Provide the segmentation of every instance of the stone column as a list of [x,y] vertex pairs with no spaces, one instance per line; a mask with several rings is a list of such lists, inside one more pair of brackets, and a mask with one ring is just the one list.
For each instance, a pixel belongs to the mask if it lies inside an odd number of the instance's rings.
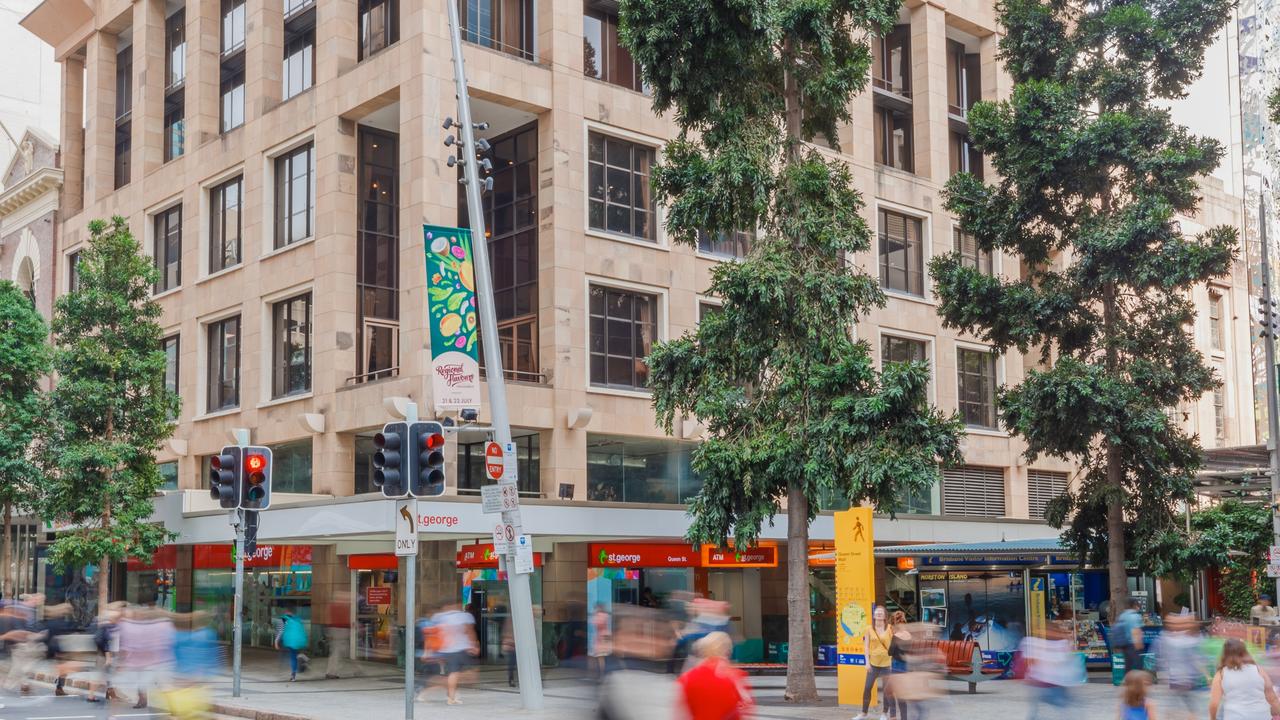
[[221,4],[212,0],[194,0],[186,5],[187,68],[184,99],[185,105],[186,151],[191,152],[220,134]]
[[87,45],[86,76],[86,105],[84,179],[85,205],[89,205],[114,192],[115,109],[117,36],[98,31],[90,37]]
[[134,77],[132,122],[131,126],[133,163],[131,181],[137,181],[153,172],[163,163],[164,139],[164,101],[166,81],[165,0],[138,0],[133,6],[133,61]]
[[281,0],[248,0],[246,8],[246,99],[245,116],[246,124],[259,118],[279,103],[282,93],[283,46],[283,4]]
[[946,34],[945,11],[934,5],[926,3],[913,8],[910,15],[910,28],[915,174],[941,184],[948,179],[950,167],[948,140],[946,61]]
[[317,32],[315,54],[315,84],[319,85],[340,75],[356,66],[359,51],[358,4],[355,0],[325,0],[317,4],[317,28],[324,32]]
[[84,99],[85,62],[82,56],[72,56],[62,62],[62,72],[60,160],[64,175],[62,194],[60,220],[64,221],[82,210],[84,205],[85,137],[84,127],[85,113]]

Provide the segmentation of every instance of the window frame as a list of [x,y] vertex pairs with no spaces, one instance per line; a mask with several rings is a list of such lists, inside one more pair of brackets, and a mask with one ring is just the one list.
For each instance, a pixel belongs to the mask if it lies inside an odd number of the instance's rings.
[[[586,234],[634,243],[646,247],[664,248],[665,237],[661,230],[663,214],[650,185],[653,169],[661,161],[660,142],[588,123],[585,134],[584,217]],[[648,171],[644,176],[643,184],[649,201],[647,207],[639,210],[633,199],[628,203],[629,227],[634,229],[636,212],[644,212],[648,214],[650,235],[644,236],[610,230],[608,220],[610,206],[622,207],[622,203],[611,203],[608,197],[607,179],[610,169],[622,171],[621,167],[608,165],[608,144],[610,140],[627,144],[630,167],[626,169],[631,190],[629,197],[634,197],[637,176],[635,152],[637,148],[649,150],[652,154],[649,158]],[[591,180],[593,164],[599,167],[604,195],[600,198],[594,198]],[[599,162],[592,159],[591,145],[593,136],[599,136],[605,140],[601,149],[603,156]],[[602,206],[602,227],[593,226],[592,209],[594,203]]]
[[[316,174],[316,156],[314,139],[309,138],[305,141],[269,157],[272,172],[272,195],[273,201],[272,214],[273,226],[271,251],[278,251],[314,238],[315,234]],[[297,213],[293,207],[293,177],[292,167],[294,160],[304,153],[307,158],[307,168],[305,178],[307,189],[306,233],[300,237],[292,237],[292,222]]]
[[[166,358],[165,381],[166,389],[181,398],[181,333],[176,331],[164,336],[161,340],[161,349],[165,352]],[[173,348],[172,363],[173,370],[172,385],[170,381],[169,370],[170,357],[169,352],[171,347]],[[181,412],[179,408],[179,412],[169,419],[176,422]]]
[[[876,262],[878,278],[881,289],[891,296],[920,301],[931,301],[928,277],[928,267],[931,257],[931,218],[902,207],[882,202],[877,205],[876,232],[877,249]],[[905,264],[902,273],[906,288],[898,288],[891,285],[888,280],[890,271],[887,248],[887,221],[889,215],[899,216],[905,220],[904,227],[907,236],[903,238],[904,251],[909,259],[911,252],[911,239],[906,229],[914,222],[918,228],[919,266],[915,271]],[[912,282],[913,273],[919,277],[918,290],[913,289]]]
[[[205,369],[206,378],[204,397],[206,415],[239,409],[241,405],[242,387],[241,388],[243,351],[243,316],[237,312],[229,315],[205,321],[203,325],[205,337],[206,364]],[[228,323],[234,323],[235,349],[233,373],[229,380],[232,386],[230,399],[223,397],[223,387],[228,380],[226,363],[221,361],[227,357],[227,327]],[[220,404],[215,404],[215,381],[218,387],[216,397],[220,400]],[[215,328],[219,336],[215,344]]]
[[[302,0],[304,1],[285,17],[282,47],[281,102],[285,102],[306,92],[315,86],[317,36],[315,0]],[[298,75],[296,87],[293,81],[292,73],[295,69]]]
[[[399,0],[359,0],[357,4],[358,63],[374,56],[398,42],[399,38]],[[371,50],[371,40],[374,36],[372,24],[366,25],[365,16],[371,16],[377,7],[383,7],[382,16],[383,20],[382,27],[377,34],[381,36],[381,44]]]
[[[628,50],[619,43],[618,36],[619,18],[617,12],[610,12],[605,3],[600,3],[601,7],[589,8],[590,0],[584,0],[582,16],[583,20],[583,76],[646,95],[650,94],[649,88],[644,82],[641,67]],[[599,23],[599,47],[596,57],[601,57],[597,74],[592,74],[588,71],[586,50],[590,45],[587,23],[589,20]],[[619,52],[625,53],[631,64],[630,82],[624,82],[616,63]]]
[[67,265],[67,293],[72,293],[77,291],[80,286],[79,264],[82,253],[82,248],[78,248],[65,254]]
[[[208,207],[206,269],[206,275],[212,275],[243,265],[244,183],[244,175],[242,171],[206,187]],[[237,188],[235,242],[234,262],[226,262],[227,213],[226,194],[227,189],[234,184]]]
[[[998,274],[997,255],[994,251],[987,251],[977,247],[977,242],[973,235],[962,230],[958,224],[952,224],[952,235],[953,251],[959,255],[962,266],[975,269],[986,276],[993,277]],[[970,254],[965,250],[963,241],[965,237],[973,239],[975,254]],[[983,267],[985,255],[985,268]]]
[[[172,291],[182,287],[182,238],[184,218],[183,204],[179,202],[154,212],[150,215],[152,234],[152,254],[153,264],[159,273],[159,277],[152,290],[152,295],[158,295]],[[176,235],[176,257],[172,257],[170,243],[171,235]],[[175,269],[173,283],[169,283],[168,268],[173,265]],[[173,224],[176,215],[176,232]]]
[[1209,306],[1207,316],[1209,323],[1209,344],[1211,352],[1225,353],[1226,347],[1225,306],[1225,294],[1211,288],[1208,293]]
[[[309,394],[313,391],[314,293],[309,289],[303,292],[271,302],[269,307],[271,335],[270,345],[271,377],[270,396],[273,400]],[[305,387],[290,390],[292,375],[296,367],[289,356],[288,334],[283,324],[296,322],[292,313],[294,304],[299,302],[303,304],[302,332],[304,357],[301,366],[305,379]]]
[[[399,167],[400,149],[399,134],[359,125],[356,134],[357,151],[356,168],[357,198],[355,288],[357,295],[355,312],[357,333],[356,342],[358,349],[356,374],[348,382],[362,383],[397,376],[400,372],[401,265],[399,256],[401,247],[399,232],[400,212],[398,199],[402,185]],[[371,198],[362,190],[367,176],[371,177],[380,170],[390,174],[394,182],[397,201],[385,203]],[[390,333],[390,365],[370,371],[375,352],[375,338],[384,331]],[[379,143],[387,143],[386,153],[394,153],[394,163],[386,164],[377,161]],[[387,214],[387,233],[377,229],[378,206],[383,206]],[[379,268],[380,262],[371,270],[365,261],[371,257],[385,260],[386,267]],[[377,314],[380,296],[387,307],[386,315]],[[391,281],[391,286],[365,280],[377,280],[380,276]],[[365,224],[370,218],[374,221],[371,227]]]
[[[586,280],[587,320],[586,326],[587,354],[586,372],[587,388],[589,392],[615,393],[636,396],[650,396],[650,391],[646,385],[635,385],[636,373],[633,365],[631,376],[633,384],[608,383],[608,364],[611,357],[624,358],[619,354],[610,354],[608,344],[608,324],[612,318],[608,314],[608,293],[612,292],[649,297],[652,301],[652,336],[649,341],[649,353],[655,344],[662,342],[665,336],[667,304],[667,295],[664,289],[645,286],[603,278],[588,276]],[[594,352],[592,348],[592,324],[597,316],[603,320],[603,352]],[[599,288],[605,291],[605,314],[598,316],[592,312],[592,290]],[[597,382],[592,375],[592,361],[594,356],[603,356],[605,365],[605,382]],[[631,318],[627,321],[631,326],[631,359],[633,363],[642,361],[635,353],[636,327],[634,305]],[[646,384],[648,377],[648,368],[646,363],[645,376]]]
[[[1000,355],[989,348],[961,344],[957,344],[955,353],[957,410],[966,429],[996,433],[1000,433],[1000,419],[997,404],[997,394],[1001,379]],[[984,413],[989,412],[991,424],[987,425],[976,422],[971,422],[965,408],[975,406],[974,402],[966,399],[965,377],[988,382],[990,386],[984,400],[982,409]],[[982,370],[976,373],[966,371],[962,356],[969,354],[977,355],[989,358],[990,364],[989,374]],[[989,399],[989,407],[985,404]]]
[[[470,5],[482,0],[456,0],[458,4],[461,38],[465,42],[530,61],[535,59],[536,27],[536,6],[534,0],[489,0],[489,28],[480,28],[478,22],[473,26]],[[516,44],[511,44],[505,13],[512,5],[519,15],[515,23]]]
[[[873,147],[876,166],[888,168],[907,173],[915,174],[914,112],[883,106],[874,106],[873,111]],[[896,124],[889,121],[897,117],[905,118],[905,146],[903,150],[903,165],[885,161],[895,156],[896,145],[891,141]]]

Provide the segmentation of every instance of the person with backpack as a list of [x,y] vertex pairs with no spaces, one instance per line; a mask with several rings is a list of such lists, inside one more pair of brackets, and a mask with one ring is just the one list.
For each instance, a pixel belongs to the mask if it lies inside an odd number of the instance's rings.
[[290,664],[290,682],[295,681],[299,668],[299,653],[308,646],[308,639],[305,626],[301,620],[289,610],[285,610],[281,616],[281,624],[276,637],[275,648],[279,651],[282,647],[287,651]]
[[444,667],[447,701],[449,705],[462,704],[456,695],[461,674],[470,664],[479,651],[475,630],[475,620],[472,615],[462,610],[458,603],[448,603],[442,610],[431,617],[431,624],[439,634],[438,648],[437,652]]
[[1126,673],[1135,670],[1143,670],[1141,654],[1144,648],[1142,615],[1140,611],[1141,603],[1137,598],[1130,598],[1127,607],[1115,620],[1111,628],[1109,637],[1113,654],[1121,654],[1124,659]]

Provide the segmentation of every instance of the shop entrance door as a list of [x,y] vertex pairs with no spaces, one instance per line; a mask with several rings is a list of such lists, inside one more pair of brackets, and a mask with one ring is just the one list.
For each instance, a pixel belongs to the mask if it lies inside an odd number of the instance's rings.
[[[463,594],[464,610],[475,618],[479,652],[478,661],[487,664],[505,664],[508,660],[502,646],[504,633],[509,633],[510,607],[509,586],[505,575],[495,570],[487,569],[466,572],[463,579]],[[531,578],[530,585],[536,620],[542,603],[541,593],[540,569]],[[540,648],[542,634],[541,621],[534,622]]]

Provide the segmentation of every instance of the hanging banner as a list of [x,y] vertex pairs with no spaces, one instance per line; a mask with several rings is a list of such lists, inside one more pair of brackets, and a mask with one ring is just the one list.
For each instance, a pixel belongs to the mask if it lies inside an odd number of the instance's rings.
[[480,407],[480,391],[478,351],[479,336],[474,274],[472,238],[469,229],[424,225],[424,239],[427,288],[428,322],[430,339],[433,406],[438,411]]
[[842,705],[861,704],[867,670],[867,659],[864,638],[871,621],[875,598],[875,571],[873,553],[872,513],[871,508],[858,507],[835,513],[835,553],[837,614],[837,663],[838,703]]

